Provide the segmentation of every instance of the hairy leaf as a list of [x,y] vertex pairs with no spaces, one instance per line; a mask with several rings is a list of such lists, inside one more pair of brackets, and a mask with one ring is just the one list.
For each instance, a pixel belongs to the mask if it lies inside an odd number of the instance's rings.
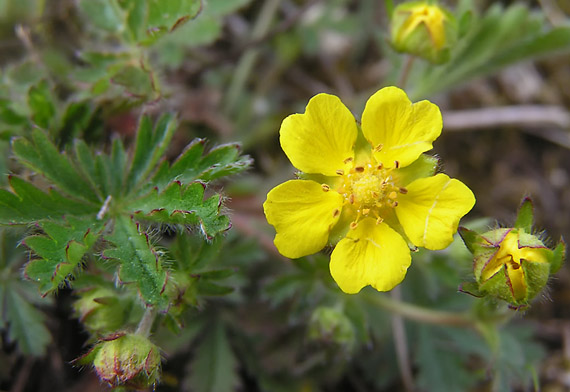
[[94,222],[77,219],[69,217],[64,224],[56,223],[47,221],[40,224],[46,235],[35,235],[27,237],[24,242],[39,258],[28,263],[25,270],[27,277],[39,284],[40,291],[45,294],[60,287],[74,272],[86,253],[90,250],[97,240],[103,227],[102,222],[98,221]]
[[138,224],[129,218],[121,216],[116,219],[113,233],[105,237],[116,247],[103,252],[104,257],[114,259],[120,264],[119,275],[119,279],[124,283],[133,283],[137,285],[142,298],[147,304],[162,307],[166,306],[166,298],[162,295],[165,287],[167,277],[165,272],[162,267],[161,261],[159,256],[150,242],[147,233],[143,232]]
[[229,220],[226,216],[220,215],[221,198],[218,194],[204,200],[204,184],[196,182],[184,185],[176,180],[161,192],[154,190],[142,197],[126,205],[138,218],[164,223],[191,225],[198,225],[205,236],[210,239],[217,234],[229,228]]

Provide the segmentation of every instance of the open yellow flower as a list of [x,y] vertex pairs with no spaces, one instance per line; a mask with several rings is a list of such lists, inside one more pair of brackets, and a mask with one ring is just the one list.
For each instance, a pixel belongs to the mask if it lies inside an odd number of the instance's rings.
[[443,249],[451,243],[459,221],[474,205],[475,199],[471,191],[464,184],[441,173],[434,175],[438,160],[422,154],[432,148],[432,142],[441,134],[442,118],[438,107],[427,100],[412,104],[404,92],[396,87],[388,87],[378,91],[367,102],[360,127],[351,113],[335,95],[318,94],[309,101],[305,113],[289,115],[283,122],[280,131],[281,146],[293,165],[302,172],[298,180],[291,180],[277,186],[268,193],[264,208],[268,222],[276,228],[275,246],[285,257],[296,258],[317,252],[328,244],[337,244],[331,256],[330,269],[333,278],[345,293],[356,293],[369,284],[381,292],[390,290],[402,281],[411,262],[410,249],[419,246],[431,249]]

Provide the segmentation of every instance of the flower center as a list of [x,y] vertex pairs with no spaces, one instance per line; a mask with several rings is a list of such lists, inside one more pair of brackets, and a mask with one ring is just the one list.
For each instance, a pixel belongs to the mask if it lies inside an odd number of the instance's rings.
[[344,197],[345,203],[350,205],[356,210],[356,218],[351,224],[351,228],[356,228],[359,220],[364,217],[370,216],[377,219],[377,224],[381,223],[383,219],[381,215],[382,209],[389,208],[395,208],[398,204],[397,198],[400,193],[407,193],[407,190],[396,185],[392,175],[393,170],[398,168],[398,165],[394,168],[385,169],[381,164],[370,162],[368,164],[352,167],[348,173],[338,173],[342,175],[342,181],[337,191]]

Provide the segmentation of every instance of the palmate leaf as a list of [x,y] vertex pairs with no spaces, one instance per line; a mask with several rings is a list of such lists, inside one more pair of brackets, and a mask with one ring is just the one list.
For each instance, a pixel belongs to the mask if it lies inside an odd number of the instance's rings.
[[122,283],[133,283],[137,285],[142,299],[149,305],[155,305],[163,308],[167,303],[166,298],[162,295],[164,291],[166,283],[167,275],[162,267],[160,257],[150,242],[148,236],[137,223],[128,217],[121,216],[116,219],[113,233],[104,237],[113,244],[114,248],[104,251],[103,257],[113,259],[119,261],[120,265],[119,272],[119,278]]
[[25,272],[28,278],[38,283],[40,291],[43,295],[60,287],[74,272],[86,253],[90,250],[97,240],[104,225],[101,221],[91,222],[69,217],[64,224],[46,221],[39,225],[47,235],[38,235],[28,236],[23,243],[41,258],[33,260],[26,265]]
[[175,181],[160,193],[155,190],[125,206],[135,213],[135,217],[163,223],[191,225],[198,225],[205,237],[210,239],[217,234],[228,229],[230,225],[227,216],[219,215],[221,204],[221,197],[216,195],[204,200],[204,184],[197,182],[185,185]]

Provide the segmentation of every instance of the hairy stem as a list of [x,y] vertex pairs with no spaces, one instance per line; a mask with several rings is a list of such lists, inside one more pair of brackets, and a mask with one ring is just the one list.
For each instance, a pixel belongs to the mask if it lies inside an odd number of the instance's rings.
[[135,333],[147,337],[150,335],[151,329],[156,316],[156,310],[152,307],[147,307],[145,312],[139,323],[139,324]]

